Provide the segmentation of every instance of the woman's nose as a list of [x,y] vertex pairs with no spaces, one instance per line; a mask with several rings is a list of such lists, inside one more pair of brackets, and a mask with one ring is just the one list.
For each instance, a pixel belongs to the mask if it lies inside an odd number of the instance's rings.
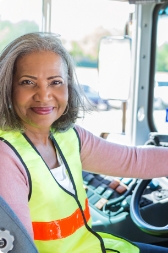
[[34,100],[37,102],[45,102],[50,100],[52,96],[50,90],[48,86],[44,86],[46,87],[37,87],[34,95]]

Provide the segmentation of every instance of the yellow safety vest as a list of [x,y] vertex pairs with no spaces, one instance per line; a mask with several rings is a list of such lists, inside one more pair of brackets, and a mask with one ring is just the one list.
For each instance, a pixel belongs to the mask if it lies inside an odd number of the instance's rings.
[[122,238],[117,237],[110,234],[102,233],[97,233],[90,228],[91,220],[87,196],[83,187],[82,170],[82,166],[80,158],[79,143],[79,139],[75,130],[74,129],[70,129],[63,133],[56,133],[51,137],[53,142],[67,169],[67,173],[70,178],[76,194],[73,194],[64,189],[56,180],[53,176],[50,170],[36,149],[27,136],[18,132],[10,132],[0,131],[0,139],[8,144],[20,159],[28,174],[28,177],[31,178],[30,185],[32,189],[29,204],[30,212],[34,234],[34,239],[39,253],[102,253],[109,252],[132,253],[139,253],[137,246]]

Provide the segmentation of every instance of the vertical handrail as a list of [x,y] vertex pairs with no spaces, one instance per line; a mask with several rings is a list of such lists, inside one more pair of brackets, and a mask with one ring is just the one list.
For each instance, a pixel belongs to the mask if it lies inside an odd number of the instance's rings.
[[45,32],[51,32],[51,4],[52,0],[43,0],[43,8],[42,13],[43,11],[42,26],[42,31]]
[[122,134],[125,134],[126,126],[126,115],[127,105],[127,101],[122,101]]

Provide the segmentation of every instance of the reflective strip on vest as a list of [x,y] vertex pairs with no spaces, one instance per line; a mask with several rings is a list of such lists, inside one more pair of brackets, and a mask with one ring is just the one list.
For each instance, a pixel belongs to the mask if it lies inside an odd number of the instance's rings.
[[[34,237],[35,240],[54,240],[64,238],[69,236],[75,232],[78,229],[84,225],[84,222],[83,217],[81,213],[81,210],[78,208],[72,215],[63,219],[53,221],[49,222],[33,222],[32,225],[33,225]],[[90,218],[90,214],[88,200],[87,198],[85,201],[85,207],[84,214],[87,222],[88,222]]]

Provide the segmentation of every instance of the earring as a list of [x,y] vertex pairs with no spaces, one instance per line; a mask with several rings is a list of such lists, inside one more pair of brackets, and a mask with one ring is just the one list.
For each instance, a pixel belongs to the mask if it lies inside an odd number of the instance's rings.
[[65,110],[63,114],[61,115],[66,115],[69,109],[69,105],[68,102]]
[[9,105],[8,108],[11,109],[12,107],[12,105]]

